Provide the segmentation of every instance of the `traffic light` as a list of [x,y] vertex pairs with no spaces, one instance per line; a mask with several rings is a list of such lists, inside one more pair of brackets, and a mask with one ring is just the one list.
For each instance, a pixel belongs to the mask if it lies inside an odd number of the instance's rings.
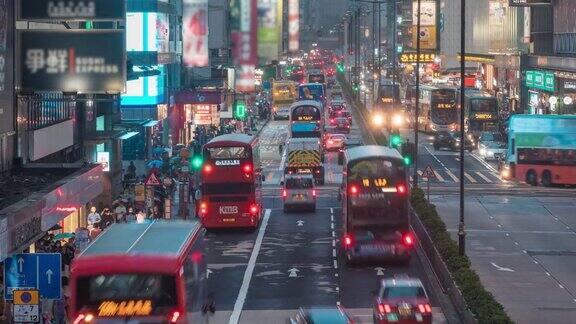
[[359,89],[358,83],[354,82],[352,88],[352,89],[354,93],[358,93]]
[[193,170],[200,170],[202,166],[203,162],[203,159],[201,155],[194,155],[192,158],[191,163]]
[[237,120],[244,120],[246,117],[246,105],[245,101],[241,100],[236,100],[234,104],[234,108],[233,112],[234,114],[234,118]]
[[344,64],[343,62],[339,62],[337,65],[337,72],[340,73],[344,73],[345,69]]
[[395,148],[399,148],[402,142],[402,138],[401,138],[400,134],[394,133],[390,135],[390,147]]
[[401,152],[403,157],[404,163],[407,166],[411,166],[414,161],[414,157],[416,153],[415,146],[415,144],[410,142],[406,142],[401,145]]

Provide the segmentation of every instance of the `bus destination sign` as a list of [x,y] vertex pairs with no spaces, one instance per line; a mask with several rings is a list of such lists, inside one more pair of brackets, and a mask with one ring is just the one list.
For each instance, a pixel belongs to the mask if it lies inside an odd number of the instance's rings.
[[215,163],[216,166],[235,166],[240,165],[240,160],[236,159],[232,159],[234,160],[216,160]]
[[312,121],[314,117],[312,116],[298,116],[298,120],[301,121]]
[[136,300],[114,301],[109,300],[101,302],[98,308],[98,317],[114,317],[137,316],[147,316],[151,314],[153,309],[152,302],[151,300]]
[[475,113],[474,115],[474,119],[484,120],[487,119],[492,119],[493,117],[494,116],[490,113]]

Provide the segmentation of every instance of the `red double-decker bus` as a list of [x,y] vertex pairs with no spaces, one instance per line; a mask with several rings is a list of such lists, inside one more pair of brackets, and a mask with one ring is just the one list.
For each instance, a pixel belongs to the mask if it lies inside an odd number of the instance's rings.
[[203,248],[204,230],[199,221],[156,221],[145,224],[134,223],[114,224],[106,230],[73,261],[71,269],[71,297],[69,314],[71,323],[77,324],[84,323],[204,323],[205,311],[209,305],[207,297],[205,256]]
[[206,228],[240,227],[250,227],[257,228],[262,217],[261,193],[262,179],[259,155],[258,138],[243,134],[227,134],[216,137],[203,146],[203,152],[204,162],[201,173],[201,197],[198,203],[198,214]]

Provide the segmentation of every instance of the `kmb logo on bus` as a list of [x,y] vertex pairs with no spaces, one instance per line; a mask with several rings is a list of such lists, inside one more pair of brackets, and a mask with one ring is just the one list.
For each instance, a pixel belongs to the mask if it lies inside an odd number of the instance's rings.
[[237,214],[238,212],[238,207],[236,206],[223,206],[219,207],[219,213],[222,214]]
[[240,160],[219,160],[214,163],[218,166],[231,166],[240,165]]

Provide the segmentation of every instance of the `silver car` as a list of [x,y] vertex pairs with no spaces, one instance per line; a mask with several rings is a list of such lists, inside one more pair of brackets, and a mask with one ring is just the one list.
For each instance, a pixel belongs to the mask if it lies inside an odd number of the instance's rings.
[[295,175],[286,175],[285,180],[281,183],[282,189],[282,195],[284,204],[283,208],[285,212],[296,208],[307,209],[314,212],[316,208],[316,190],[314,186],[314,177],[310,174],[301,175],[297,174]]

